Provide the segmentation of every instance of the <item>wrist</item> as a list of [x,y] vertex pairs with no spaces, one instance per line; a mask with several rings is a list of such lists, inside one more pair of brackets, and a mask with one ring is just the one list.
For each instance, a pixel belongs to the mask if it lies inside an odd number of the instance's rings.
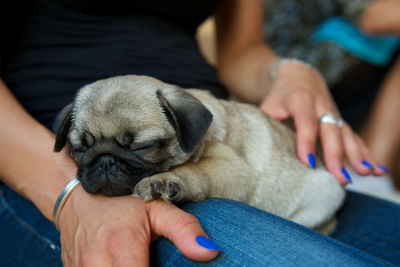
[[302,68],[304,71],[316,73],[320,75],[318,70],[310,64],[304,61],[298,59],[292,58],[282,58],[271,64],[269,71],[269,74],[271,83],[274,83],[280,74],[288,72],[297,71]]
[[91,210],[90,208],[91,204],[91,200],[93,200],[93,196],[89,194],[85,191],[79,182],[74,188],[65,202],[63,208],[59,212],[58,219],[56,227],[60,232],[63,228],[65,231],[65,226],[70,227],[75,227],[78,222],[77,218],[82,214],[86,215],[90,215]]
[[51,221],[52,219],[52,214],[54,206],[59,195],[71,179],[76,176],[76,167],[73,161],[68,156],[66,150],[59,153],[52,153],[48,160],[43,161],[47,165],[39,167],[41,170],[37,175],[25,183],[21,184],[18,190],[18,192],[33,202],[36,206],[47,219]]
[[73,178],[66,186],[61,192],[58,197],[54,206],[52,216],[52,220],[58,230],[59,230],[59,224],[58,222],[60,213],[61,213],[64,206],[69,197],[72,193],[76,186],[79,185],[79,181],[77,178]]

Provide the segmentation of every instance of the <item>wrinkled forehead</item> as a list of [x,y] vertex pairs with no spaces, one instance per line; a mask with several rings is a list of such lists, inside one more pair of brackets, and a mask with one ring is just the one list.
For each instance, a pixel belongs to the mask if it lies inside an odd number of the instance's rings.
[[93,91],[77,100],[74,107],[74,125],[79,134],[82,135],[86,132],[90,133],[92,136],[100,138],[117,138],[120,136],[128,134],[135,136],[136,141],[146,140],[160,136],[164,136],[173,128],[170,128],[158,99],[155,93],[149,92],[143,93],[143,89],[135,92],[112,90],[108,91],[101,91],[94,94]]
[[150,116],[147,112],[135,115],[135,112],[131,112],[131,116],[122,116],[118,115],[112,116],[100,116],[100,114],[96,114],[93,116],[77,116],[77,120],[75,122],[75,127],[79,134],[82,135],[89,133],[94,137],[104,139],[123,138],[126,134],[134,137],[135,141],[140,142],[160,138],[167,135],[171,132],[172,128],[168,127],[169,123],[163,118],[161,113],[156,113]]

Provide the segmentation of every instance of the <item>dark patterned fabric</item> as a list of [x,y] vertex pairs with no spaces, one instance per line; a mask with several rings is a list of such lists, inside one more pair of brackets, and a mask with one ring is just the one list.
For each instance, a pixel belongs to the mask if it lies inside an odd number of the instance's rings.
[[268,43],[277,54],[283,57],[297,58],[305,61],[315,66],[322,74],[330,87],[337,84],[346,71],[353,67],[361,61],[357,58],[349,53],[338,44],[331,42],[325,42],[316,44],[310,41],[309,37],[313,34],[319,24],[326,19],[335,16],[343,16],[353,23],[357,23],[358,18],[370,1],[371,0],[268,0],[264,0],[264,13],[265,17],[264,32],[264,36]]

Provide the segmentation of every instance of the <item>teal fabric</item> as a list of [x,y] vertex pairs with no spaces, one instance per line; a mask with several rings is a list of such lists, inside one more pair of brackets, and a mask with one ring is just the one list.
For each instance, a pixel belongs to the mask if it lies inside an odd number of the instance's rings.
[[316,43],[326,42],[329,41],[334,42],[340,45],[355,56],[371,64],[378,66],[385,66],[391,62],[393,56],[400,44],[400,39],[395,36],[375,36],[367,35],[362,32],[343,17],[332,17],[325,20],[319,25],[314,33],[311,37],[311,40]]

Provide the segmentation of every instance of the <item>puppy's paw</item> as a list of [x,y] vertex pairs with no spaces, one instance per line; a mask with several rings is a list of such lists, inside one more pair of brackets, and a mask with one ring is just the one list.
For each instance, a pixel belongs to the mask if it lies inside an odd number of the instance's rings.
[[186,196],[184,183],[176,176],[171,173],[161,173],[143,179],[136,185],[134,190],[133,195],[144,199],[146,202],[155,199],[161,199],[168,202],[178,202],[184,200]]

